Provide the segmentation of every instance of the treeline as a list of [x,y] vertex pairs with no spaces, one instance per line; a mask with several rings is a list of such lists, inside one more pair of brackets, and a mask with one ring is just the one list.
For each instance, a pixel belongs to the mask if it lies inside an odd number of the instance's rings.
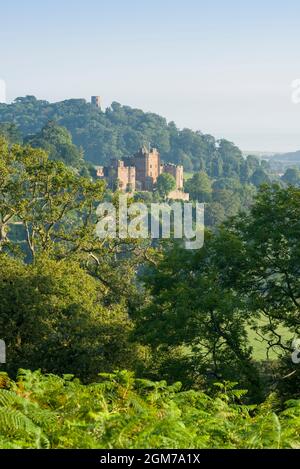
[[[135,153],[142,144],[150,144],[158,148],[164,161],[183,164],[185,171],[205,171],[211,178],[237,178],[243,183],[247,182],[260,165],[259,160],[252,156],[245,160],[240,150],[232,143],[224,139],[217,140],[212,136],[188,129],[179,130],[173,121],[169,123],[162,117],[156,114],[144,112],[115,102],[103,112],[82,99],[73,99],[55,103],[39,100],[32,96],[18,98],[10,105],[0,104],[0,122],[16,124],[15,137],[19,134],[18,138],[32,140],[34,135],[39,134],[39,140],[44,137],[40,133],[45,126],[51,121],[66,128],[72,135],[73,143],[83,150],[85,160],[95,164],[101,164],[108,163],[112,157],[119,158],[130,156]],[[261,171],[265,172],[266,167],[262,166]]]

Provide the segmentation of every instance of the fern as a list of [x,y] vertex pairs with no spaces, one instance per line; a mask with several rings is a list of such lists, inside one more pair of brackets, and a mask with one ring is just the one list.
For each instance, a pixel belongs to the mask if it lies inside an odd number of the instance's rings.
[[133,373],[124,371],[99,375],[99,382],[87,385],[83,385],[71,375],[61,377],[53,375],[44,375],[39,371],[20,370],[15,381],[10,380],[6,374],[0,374],[0,448],[196,448],[299,448],[300,422],[300,400],[289,400],[282,410],[276,395],[272,394],[262,405],[245,405],[239,404],[246,392],[236,388],[236,383],[216,383],[217,392],[213,397],[197,390],[181,391],[180,382],[170,386],[164,381],[154,382],[147,380],[136,379]]

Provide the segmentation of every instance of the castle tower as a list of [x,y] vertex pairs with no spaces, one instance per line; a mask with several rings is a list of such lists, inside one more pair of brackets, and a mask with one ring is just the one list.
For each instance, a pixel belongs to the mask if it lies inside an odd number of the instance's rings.
[[99,96],[91,96],[91,102],[92,106],[97,107],[95,108],[101,109],[101,97]]
[[160,156],[158,151],[154,148],[149,149],[144,145],[132,158],[128,158],[124,161],[127,166],[131,165],[135,166],[136,170],[136,179],[140,186],[141,190],[153,190],[153,188],[161,171]]

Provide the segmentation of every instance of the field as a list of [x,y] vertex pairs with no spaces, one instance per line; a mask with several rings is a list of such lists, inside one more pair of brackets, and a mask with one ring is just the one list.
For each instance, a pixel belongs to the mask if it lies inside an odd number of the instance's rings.
[[[248,332],[249,342],[253,349],[253,358],[258,361],[262,361],[270,359],[277,359],[280,351],[279,348],[274,347],[268,354],[267,344],[265,340],[261,336],[261,331],[259,334],[255,331],[249,327]],[[283,339],[287,340],[290,338],[292,338],[290,332],[282,326],[277,329],[278,334],[282,335]],[[261,318],[260,323],[261,326],[265,324],[265,321]]]
[[184,172],[184,180],[186,181],[192,178],[194,173],[192,172]]

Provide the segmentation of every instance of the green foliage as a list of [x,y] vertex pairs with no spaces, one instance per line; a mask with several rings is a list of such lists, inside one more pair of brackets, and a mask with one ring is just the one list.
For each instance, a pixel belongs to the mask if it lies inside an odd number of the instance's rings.
[[299,186],[300,182],[300,170],[297,168],[287,168],[287,169],[281,179],[287,184],[290,185]]
[[155,382],[147,380],[136,379],[132,373],[122,371],[111,374],[100,374],[98,381],[88,385],[83,385],[70,374],[62,378],[54,375],[43,375],[38,371],[32,372],[20,370],[15,382],[2,375],[5,379],[5,384],[0,391],[0,448],[9,448],[176,448],[299,448],[300,418],[300,403],[297,399],[288,401],[283,409],[279,407],[274,395],[258,406],[247,406],[240,403],[246,391],[235,389],[235,383],[217,383],[215,396],[212,398],[200,391],[181,391],[180,382],[169,387],[165,381]]
[[174,177],[170,174],[166,173],[162,173],[158,178],[156,183],[157,189],[160,195],[164,197],[166,197],[171,191],[175,190],[176,186],[176,182]]
[[209,202],[211,198],[212,188],[212,184],[210,179],[207,174],[203,171],[194,174],[193,177],[188,180],[185,184],[185,189],[190,195],[192,199],[201,202]]
[[48,152],[50,160],[58,160],[63,161],[66,165],[78,168],[83,167],[83,155],[76,145],[73,144],[71,135],[66,128],[58,126],[55,122],[50,121],[43,127],[39,133],[34,136],[28,136],[23,142],[37,148],[42,148]]
[[63,260],[57,261],[39,257],[33,265],[26,265],[2,255],[0,259],[0,298],[0,327],[7,346],[7,369],[11,372],[16,372],[17,367],[41,368],[44,372],[75,373],[84,379],[92,379],[100,368],[109,371],[118,366],[132,366],[134,361],[138,366],[139,354],[137,347],[129,342],[129,335],[132,328],[123,305],[109,305],[99,281],[91,276],[75,262]]
[[3,122],[5,123],[0,123],[0,137],[2,137],[6,139],[10,143],[21,143],[22,138],[20,133],[16,125],[12,123],[7,123]]
[[157,375],[164,373],[170,381],[173,375],[166,370],[171,369],[169,356],[175,348],[181,347],[189,352],[178,356],[178,363],[182,362],[182,376],[177,376],[183,381],[190,384],[197,382],[200,375],[207,384],[215,380],[232,379],[237,376],[258,399],[260,395],[260,382],[255,364],[251,362],[251,349],[247,341],[246,323],[249,316],[245,313],[241,313],[240,299],[231,288],[222,285],[222,272],[215,267],[213,261],[215,253],[214,239],[207,232],[204,248],[197,251],[188,251],[177,246],[166,253],[155,266],[150,266],[144,277],[144,281],[151,294],[151,300],[136,315],[136,335],[146,344],[150,345],[155,356],[165,350],[166,357],[162,362]]
[[0,249],[5,246],[9,249],[9,226],[12,222],[19,223],[25,231],[26,244],[32,258],[39,252],[48,252],[59,249],[61,256],[73,250],[79,241],[83,242],[83,234],[94,229],[95,223],[94,210],[104,197],[105,186],[102,181],[91,182],[89,179],[78,177],[72,169],[57,161],[50,161],[48,155],[44,151],[26,146],[20,146],[16,145],[9,147],[6,141],[0,138],[0,189],[1,193],[0,204]]
[[261,185],[270,183],[270,179],[266,172],[261,168],[259,168],[255,170],[250,179],[250,180],[254,186],[255,185],[256,187],[260,187]]
[[[147,248],[136,240],[125,239],[105,240],[97,238],[95,227],[97,220],[96,208],[106,195],[103,181],[93,181],[79,176],[61,162],[50,161],[45,151],[17,145],[9,146],[5,140],[0,140],[0,305],[0,327],[8,349],[8,370],[15,372],[18,367],[32,367],[59,373],[74,372],[88,380],[93,378],[99,368],[109,372],[116,367],[128,367],[139,366],[140,355],[138,347],[130,342],[129,337],[132,327],[128,314],[129,308],[140,301],[134,277]],[[18,228],[18,234],[12,228]]]
[[[148,301],[136,314],[136,334],[145,344],[150,345],[158,365],[149,369],[150,376],[163,376],[170,380],[175,376],[189,385],[206,385],[213,380],[232,379],[237,376],[240,383],[248,389],[252,400],[261,399],[266,382],[264,374],[254,359],[251,344],[254,335],[260,339],[267,357],[282,356],[291,362],[291,339],[300,335],[299,322],[299,306],[300,290],[299,283],[300,189],[291,186],[285,189],[275,185],[262,187],[249,213],[242,213],[228,221],[213,235],[206,233],[204,246],[201,250],[190,252],[176,246],[166,251],[155,265],[150,265],[144,276],[145,285],[151,296]],[[285,370],[274,369],[269,380],[287,396],[283,388],[289,389],[290,396],[297,392],[290,383],[299,380],[299,370],[291,366]]]
[[204,212],[205,220],[205,225],[211,227],[220,225],[225,219],[226,217],[225,207],[224,209],[223,205],[219,202],[211,202],[211,203],[205,205],[205,214]]
[[297,336],[300,334],[298,319],[300,288],[299,280],[300,190],[294,187],[284,189],[275,185],[262,187],[258,195],[256,202],[248,215],[244,214],[227,224],[216,239],[217,261],[218,265],[223,271],[223,283],[238,291],[240,298],[245,297],[244,310],[251,311],[252,316],[257,316],[265,318],[265,323],[261,330],[262,334],[267,341],[268,347],[275,346],[290,350],[289,346],[284,337],[278,335],[277,326],[283,326]]
[[[225,141],[216,142],[211,138],[185,129],[179,133],[174,124],[168,124],[172,141],[178,140],[185,149],[184,154],[176,151],[176,158],[188,156],[198,170],[189,181],[192,197],[207,204],[206,220],[210,226],[219,223],[226,217],[233,216],[213,233],[206,232],[204,248],[190,252],[175,244],[166,243],[153,249],[147,242],[130,239],[98,239],[95,232],[97,220],[96,207],[102,200],[110,200],[117,206],[117,194],[107,193],[104,182],[85,177],[41,149],[17,145],[0,137],[0,328],[7,345],[7,369],[12,375],[20,368],[41,368],[41,372],[20,371],[14,383],[5,375],[0,375],[0,447],[133,447],[297,447],[299,435],[299,402],[290,400],[285,411],[281,406],[283,401],[295,395],[299,380],[298,370],[289,363],[291,337],[299,335],[300,189],[293,186],[262,186],[255,195],[261,181],[268,180],[267,167],[251,156],[244,160],[236,147]],[[129,116],[141,122],[134,111],[116,104],[104,114],[81,101],[58,103],[69,108],[71,122],[83,107],[97,119],[104,119],[124,129]],[[278,349],[282,360],[269,367],[268,376],[264,376],[265,368],[254,360],[249,331],[256,333],[265,343],[266,351]],[[71,138],[67,131],[51,124],[41,131],[54,152],[63,145],[72,146]],[[29,97],[18,101],[13,106],[29,109],[33,119],[38,105],[41,111],[49,105]],[[272,396],[263,402],[268,392],[267,379],[280,393],[281,402]],[[208,159],[191,143],[199,140],[210,150]],[[160,134],[161,144],[166,154],[171,151],[172,145]],[[152,195],[135,194],[149,203],[159,197],[158,191]],[[97,376],[99,369],[107,373],[124,368],[132,371]],[[248,394],[235,390],[231,381],[238,381]],[[132,373],[133,369],[140,376],[158,381],[136,380]],[[77,375],[83,382],[92,384],[83,385],[70,375]],[[124,147],[115,141],[115,151]],[[132,132],[127,140],[136,143]],[[180,391],[178,380],[182,381],[184,391]],[[162,378],[173,384],[169,388]]]
[[214,229],[228,218],[237,215],[240,210],[247,211],[252,206],[257,190],[253,184],[244,182],[242,184],[239,179],[235,177],[220,177],[214,180],[210,178],[205,171],[201,171],[196,173],[185,182],[185,190],[190,194],[190,198],[199,202],[205,203],[205,225]]

